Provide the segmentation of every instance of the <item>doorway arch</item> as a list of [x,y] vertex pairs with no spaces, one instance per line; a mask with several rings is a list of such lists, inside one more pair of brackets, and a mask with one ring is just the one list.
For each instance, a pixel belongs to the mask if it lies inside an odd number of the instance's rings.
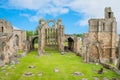
[[18,48],[19,44],[19,37],[16,33],[15,38],[15,46],[17,46]]
[[94,45],[91,45],[89,48],[89,56],[90,62],[99,62],[100,61],[100,57],[99,50],[98,46]]
[[65,51],[74,51],[74,39],[72,37],[68,37],[68,39],[67,37],[64,44],[65,46],[64,47]]
[[38,49],[38,36],[36,36],[32,38],[31,43],[31,49],[33,50],[34,49]]
[[74,49],[74,41],[70,36],[68,39],[68,50],[73,51]]

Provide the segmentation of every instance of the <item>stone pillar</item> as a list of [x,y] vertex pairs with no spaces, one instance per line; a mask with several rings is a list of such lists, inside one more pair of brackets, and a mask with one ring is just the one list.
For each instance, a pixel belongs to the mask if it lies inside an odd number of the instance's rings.
[[39,23],[39,27],[38,34],[39,32],[38,39],[38,55],[41,55],[39,56],[43,55],[44,51],[45,42],[44,44],[45,40],[45,32],[44,28],[45,24],[44,19],[41,19]]
[[111,34],[112,38],[112,43],[110,44],[112,44],[111,48],[113,49],[111,49],[112,59],[113,62],[116,66],[115,60],[116,62],[116,45],[117,41],[116,43],[117,33],[117,28],[116,30],[117,22],[115,20],[112,24],[112,36]]
[[74,37],[74,52],[78,54],[79,56],[80,48],[80,38],[78,37]]
[[58,19],[58,27],[59,27],[58,31],[59,29],[58,34],[58,43],[59,49],[63,55],[64,49],[64,28],[62,24],[62,20],[60,19]]
[[89,62],[90,61],[89,52],[89,45],[90,44],[86,45],[86,62]]
[[103,23],[99,20],[98,24],[99,22],[98,27],[98,35],[97,33],[98,37],[97,35],[98,42],[99,41],[101,37],[100,36],[102,29],[103,26],[105,26],[101,24]]

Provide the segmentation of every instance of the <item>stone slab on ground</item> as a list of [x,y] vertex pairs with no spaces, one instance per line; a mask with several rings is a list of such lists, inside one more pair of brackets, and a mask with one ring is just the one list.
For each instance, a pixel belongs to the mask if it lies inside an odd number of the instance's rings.
[[84,74],[80,72],[75,72],[71,74],[78,76],[83,76]]

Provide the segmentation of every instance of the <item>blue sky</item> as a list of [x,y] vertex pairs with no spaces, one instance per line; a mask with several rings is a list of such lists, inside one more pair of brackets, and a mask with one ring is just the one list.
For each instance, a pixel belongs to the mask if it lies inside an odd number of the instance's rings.
[[[65,33],[69,34],[78,33],[83,33],[88,32],[88,20],[91,18],[103,18],[104,16],[104,8],[107,7],[111,7],[113,11],[115,14],[118,24],[118,26],[120,25],[119,22],[120,20],[118,16],[120,16],[120,12],[119,9],[120,5],[118,4],[119,2],[119,0],[0,0],[0,19],[6,18],[7,21],[11,22],[12,25],[19,28],[23,30],[35,30],[38,25],[38,22],[40,18],[44,18],[46,20],[50,19],[54,19],[57,20],[58,18],[62,18],[62,21],[65,28]],[[118,33],[120,33],[120,27],[118,27]]]

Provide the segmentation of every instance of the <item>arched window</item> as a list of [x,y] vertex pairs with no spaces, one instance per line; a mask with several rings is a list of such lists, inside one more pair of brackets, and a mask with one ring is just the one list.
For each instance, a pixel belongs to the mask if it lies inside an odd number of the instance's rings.
[[3,33],[4,29],[2,26],[2,31]]
[[19,39],[18,35],[15,35],[15,45],[18,46],[19,46]]
[[38,47],[38,37],[34,37],[32,40],[32,44],[31,48],[33,49],[37,49]]
[[108,12],[108,18],[111,18],[111,12]]
[[68,39],[68,50],[73,51],[74,47],[74,41],[70,36]]

